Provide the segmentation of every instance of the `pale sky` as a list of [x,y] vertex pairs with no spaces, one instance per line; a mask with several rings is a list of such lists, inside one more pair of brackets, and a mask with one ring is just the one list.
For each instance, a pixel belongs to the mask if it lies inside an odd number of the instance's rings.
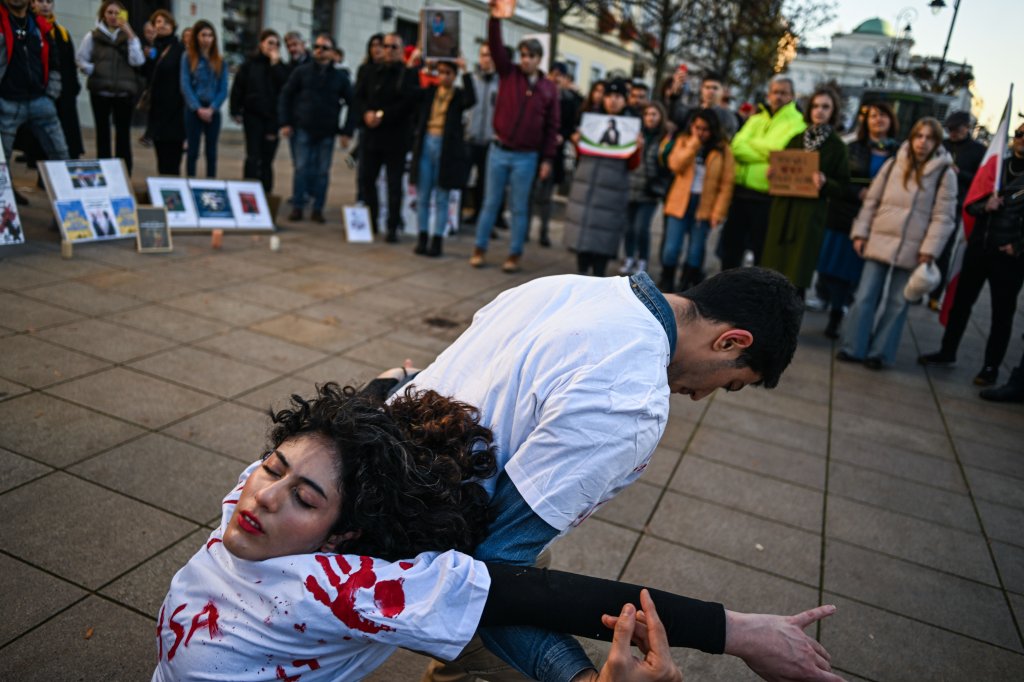
[[[1024,33],[1024,0],[961,0],[947,58],[949,62],[967,61],[973,68],[975,83],[972,91],[985,101],[978,121],[992,130],[996,127],[1008,94],[1010,82],[1014,82],[1014,116],[1010,122],[1011,130],[1024,120],[1016,117],[1017,112],[1024,113],[1024,55],[1021,51]],[[937,15],[932,14],[928,0],[895,1],[887,0],[837,0],[835,9],[836,19],[810,36],[807,44],[812,47],[827,46],[833,33],[850,31],[867,19],[879,17],[896,26],[897,15],[905,8],[916,9],[917,17],[911,20],[915,54],[941,56],[953,13],[954,0],[946,0],[947,7]]]

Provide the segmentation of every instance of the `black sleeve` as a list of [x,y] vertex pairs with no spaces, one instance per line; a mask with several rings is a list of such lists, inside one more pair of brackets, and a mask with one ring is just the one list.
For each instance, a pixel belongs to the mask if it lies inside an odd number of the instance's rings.
[[[639,607],[641,586],[558,571],[487,562],[491,585],[479,627],[518,625],[538,627],[552,631],[606,641],[612,640],[613,632],[601,623],[601,614],[618,615],[626,602]],[[725,610],[722,604],[702,601],[648,588],[666,629],[670,646],[691,648],[714,654],[723,654],[725,643]]]
[[354,133],[355,123],[357,119],[354,115],[355,108],[353,91],[350,80],[347,74],[343,73],[342,86],[340,90],[340,99],[344,100],[347,107],[345,121],[339,130],[339,134],[346,137],[351,137]]
[[250,61],[246,60],[239,68],[233,81],[229,97],[229,114],[233,117],[242,115],[246,93],[245,88],[248,82],[248,74]]
[[477,95],[471,74],[465,73],[462,78],[463,82],[463,89],[464,93],[463,98],[463,112],[470,109],[477,104]]
[[391,390],[399,383],[399,379],[385,378],[376,378],[361,388],[358,395],[383,403]]

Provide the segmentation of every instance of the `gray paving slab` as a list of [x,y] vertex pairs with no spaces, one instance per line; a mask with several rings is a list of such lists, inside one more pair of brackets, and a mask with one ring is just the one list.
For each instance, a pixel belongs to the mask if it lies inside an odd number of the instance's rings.
[[150,620],[132,611],[97,597],[90,597],[4,648],[0,654],[0,678],[11,680],[78,680],[82,679],[111,680],[143,680],[152,677],[156,657],[154,627]]
[[315,395],[315,385],[334,379],[325,373],[324,377],[316,381],[296,376],[287,376],[235,398],[234,402],[253,408],[265,413],[269,409],[279,410],[288,406],[291,395],[310,396]]
[[287,314],[250,325],[251,330],[286,341],[326,352],[339,352],[355,346],[366,340],[366,336],[357,330],[348,328],[336,320],[313,319],[302,315]]
[[285,311],[310,304],[320,300],[316,297],[291,290],[265,282],[252,282],[248,281],[231,285],[220,290],[221,295],[281,311]]
[[95,589],[180,539],[196,528],[194,524],[77,478],[58,472],[1,495],[0,512],[5,520],[3,534],[0,538],[0,548],[32,564],[85,587]]
[[653,454],[647,468],[643,472],[641,481],[656,486],[666,486],[682,456],[681,449],[676,447],[659,445]]
[[425,367],[436,357],[437,353],[418,347],[392,340],[386,337],[381,337],[356,346],[346,351],[343,356],[371,366],[385,368],[398,366],[407,358],[411,359],[415,367]]
[[[1005,588],[1009,591],[1024,595],[1024,546],[1013,545],[997,541],[991,541],[991,547]],[[1018,623],[1024,623],[1024,619],[1018,618]]]
[[558,539],[551,547],[551,568],[608,579],[620,579],[629,558],[640,537],[640,533],[605,521],[592,516],[572,532]]
[[833,433],[858,437],[862,437],[875,443],[913,452],[952,457],[953,453],[948,438],[944,432],[931,429],[920,428],[912,423],[902,421],[898,413],[893,415],[892,420],[886,420],[850,413],[834,408],[832,418],[832,427]]
[[95,356],[110,362],[125,363],[140,357],[154,354],[171,346],[173,342],[164,338],[97,319],[85,319],[39,331],[36,336],[69,349]]
[[226,331],[230,327],[223,323],[213,321],[166,306],[158,304],[151,304],[105,316],[108,320],[153,334],[181,342],[193,341]]
[[131,368],[195,389],[227,398],[232,397],[274,380],[280,374],[250,363],[236,360],[219,353],[189,346],[178,346],[172,349],[132,363]]
[[238,329],[198,342],[197,346],[216,352],[280,373],[291,372],[325,358],[324,353],[276,338],[247,330]]
[[107,367],[109,362],[50,343],[40,338],[39,334],[19,334],[0,338],[0,375],[15,382],[36,388],[41,388]]
[[814,454],[772,444],[702,425],[689,447],[688,454],[725,464],[754,473],[824,491],[826,462],[825,453]]
[[990,538],[1018,545],[1024,547],[1024,535],[1021,530],[1024,526],[1024,511],[1018,508],[1010,507],[998,503],[979,500],[977,506],[986,533]]
[[0,401],[8,399],[25,393],[29,391],[29,387],[10,381],[6,379],[0,378]]
[[151,614],[156,617],[173,577],[188,561],[196,552],[202,549],[209,535],[207,529],[200,529],[188,535],[164,551],[102,588],[99,593],[108,598],[147,614]]
[[1024,655],[991,645],[901,616],[826,593],[826,599],[837,604],[837,614],[824,622],[821,631],[821,641],[830,652],[835,665],[870,679],[899,681],[936,680],[972,682],[976,680],[1002,680],[1019,679],[1024,673]]
[[244,465],[225,457],[160,434],[150,434],[140,439],[113,449],[72,467],[70,471],[76,475],[201,524],[219,509],[221,500],[236,484]]
[[215,322],[225,322],[234,326],[246,325],[276,316],[280,313],[274,309],[241,301],[217,294],[204,292],[205,293],[194,293],[159,301],[182,311],[198,314]]
[[831,438],[830,456],[836,463],[849,465],[946,490],[965,493],[968,489],[960,467],[955,459],[949,457],[909,451],[890,446],[886,447],[857,434],[832,433]]
[[[1009,477],[1005,475],[988,471],[984,469],[965,466],[965,472],[973,493],[977,499],[996,503],[1024,510],[1024,480]],[[1021,444],[1024,445],[1024,440],[1020,440]]]
[[96,412],[42,393],[32,393],[0,403],[0,423],[6,424],[0,432],[0,445],[20,454],[56,467],[63,467],[140,435],[143,431],[138,427]]
[[18,261],[5,262],[0,270],[0,289],[14,291],[35,288],[62,281],[65,276],[24,265],[23,258]]
[[158,428],[196,412],[216,402],[216,398],[123,368],[114,368],[88,377],[53,387],[49,392],[61,397],[149,428]]
[[1020,456],[1019,449],[1014,448],[1006,449],[975,442],[961,438],[954,438],[955,447],[962,462],[975,467],[1011,476],[1018,480],[1024,480],[1024,457]]
[[618,524],[637,531],[643,530],[651,516],[664,488],[646,483],[642,481],[623,490],[613,499],[601,506],[595,513],[596,517]]
[[0,493],[1,493],[40,477],[52,471],[51,467],[45,465],[14,453],[0,447]]
[[272,424],[265,408],[261,410],[226,402],[166,428],[164,433],[233,458],[247,464],[256,460],[266,449],[268,442],[267,435]]
[[11,292],[0,292],[0,308],[3,312],[2,323],[4,327],[18,331],[33,331],[50,326],[78,319],[81,315],[66,309],[54,306]]
[[820,428],[828,428],[829,406],[827,402],[815,402],[781,393],[768,396],[757,390],[748,389],[730,393],[723,393],[715,398],[715,405],[722,409],[737,407],[753,410],[790,419]]
[[[86,596],[87,592],[79,587],[39,570],[32,566],[0,553],[0,594],[4,595],[4,608],[6,616],[0,620],[0,646],[5,645],[26,631],[35,627],[56,613]],[[5,654],[0,654],[1,661]]]
[[824,428],[809,426],[800,422],[751,410],[719,406],[712,403],[702,424],[748,437],[759,439],[782,446],[812,453],[825,453],[827,445],[828,431]]
[[139,306],[141,302],[137,298],[127,295],[104,292],[81,282],[73,281],[63,281],[57,283],[22,291],[22,295],[87,315],[100,315]]

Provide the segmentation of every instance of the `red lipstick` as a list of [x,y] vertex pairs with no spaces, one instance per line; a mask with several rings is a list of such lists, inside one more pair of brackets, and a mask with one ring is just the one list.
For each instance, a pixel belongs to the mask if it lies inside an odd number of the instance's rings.
[[250,512],[244,511],[240,511],[236,518],[238,525],[244,532],[255,535],[262,535],[264,533],[257,517]]

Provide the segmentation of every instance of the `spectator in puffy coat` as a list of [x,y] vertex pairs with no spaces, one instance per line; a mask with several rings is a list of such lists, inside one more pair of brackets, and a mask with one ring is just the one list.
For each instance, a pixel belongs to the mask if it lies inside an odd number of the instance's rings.
[[[627,159],[596,156],[580,151],[578,164],[571,186],[565,221],[564,242],[569,249],[576,252],[578,273],[601,277],[605,276],[608,261],[616,256],[622,236],[622,228],[629,200],[629,172],[639,166],[643,151],[642,136],[634,153]],[[603,99],[604,113],[615,116],[622,114],[626,106],[627,84],[623,79],[616,79],[607,85]]]
[[276,31],[266,29],[260,33],[258,48],[240,67],[235,77],[230,96],[230,114],[235,121],[243,125],[246,148],[243,178],[260,180],[266,193],[270,194],[273,184],[273,163],[279,141],[278,132],[278,115],[279,93],[290,75],[287,66],[281,61],[280,46],[280,37]]
[[282,136],[293,136],[294,161],[293,206],[289,219],[293,221],[301,220],[307,196],[312,199],[311,221],[325,223],[323,213],[336,134],[340,134],[342,147],[348,147],[352,133],[352,115],[347,116],[344,126],[339,131],[338,122],[343,102],[352,108],[353,96],[347,72],[333,67],[331,52],[336,47],[331,35],[323,33],[315,37],[313,61],[302,64],[292,72],[280,94],[278,116]]
[[641,164],[630,173],[630,188],[625,231],[623,240],[624,260],[618,274],[629,275],[646,270],[649,257],[651,220],[659,202],[664,198],[673,175],[660,161],[659,156],[661,144],[667,133],[666,119],[667,115],[664,106],[658,102],[650,102],[642,110],[642,124],[643,150]]
[[[913,270],[918,264],[932,262],[939,254],[954,228],[954,214],[957,198],[956,178],[950,155],[940,144],[943,136],[941,125],[934,118],[923,118],[914,124],[909,136],[895,156],[888,160],[872,181],[851,233],[855,251],[866,260],[853,305],[843,325],[838,361],[862,362],[870,369],[881,369],[895,360],[909,303],[902,294]],[[882,307],[881,319],[875,324],[876,311]]]

